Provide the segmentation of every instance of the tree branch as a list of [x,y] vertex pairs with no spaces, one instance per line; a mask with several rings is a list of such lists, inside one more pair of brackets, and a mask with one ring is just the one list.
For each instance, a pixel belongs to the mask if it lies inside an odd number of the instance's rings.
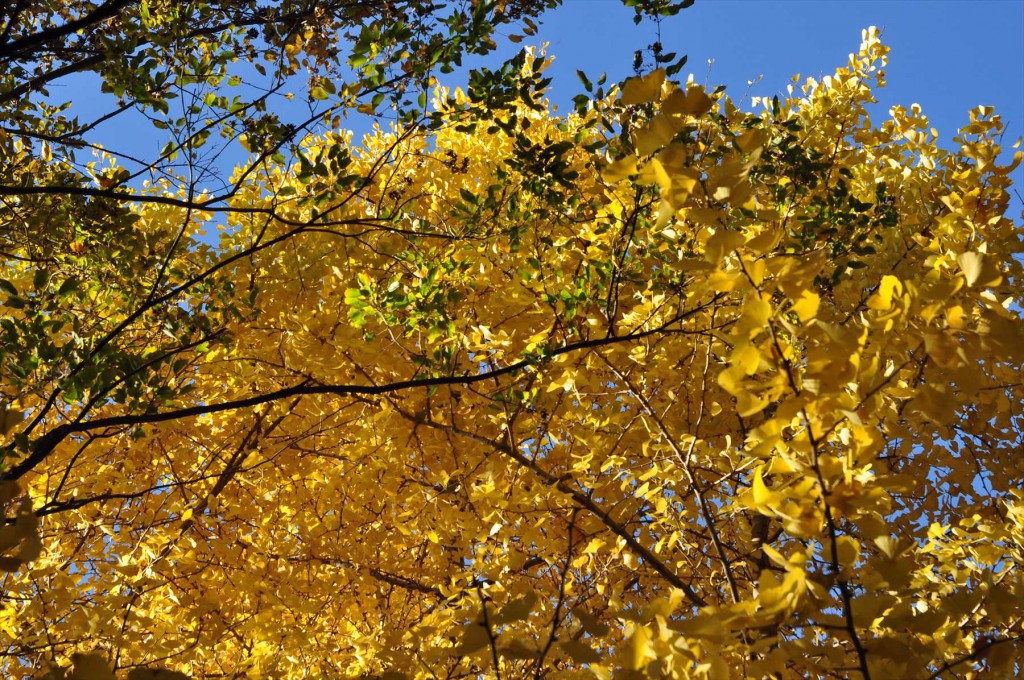
[[123,9],[138,0],[108,0],[88,14],[59,26],[55,26],[7,43],[0,47],[0,59],[7,60],[13,60],[26,57],[33,51],[48,42],[66,37],[87,28],[118,15]]

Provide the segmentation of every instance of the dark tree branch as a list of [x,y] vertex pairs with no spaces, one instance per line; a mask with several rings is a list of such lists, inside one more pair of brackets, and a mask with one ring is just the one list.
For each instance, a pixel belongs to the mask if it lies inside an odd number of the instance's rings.
[[28,79],[19,85],[4,92],[0,92],[0,106],[12,101],[17,101],[26,95],[43,87],[47,84],[68,75],[85,71],[104,62],[106,58],[102,55],[94,55],[67,64],[47,72]]
[[116,16],[125,8],[138,0],[108,0],[88,14],[59,26],[55,26],[10,42],[0,46],[0,59],[8,61],[30,57],[32,52],[52,41],[65,38],[81,30],[87,29]]
[[[338,396],[375,396],[416,389],[473,384],[537,368],[537,361],[524,359],[507,366],[482,373],[428,378],[416,378],[379,385],[330,385],[316,384],[307,379],[296,385],[234,401],[197,405],[169,411],[112,416],[57,426],[42,436],[31,445],[27,456],[0,475],[0,480],[17,480],[35,468],[66,438],[73,434],[117,427],[134,426],[171,421],[251,407],[300,396],[322,394]],[[713,303],[716,299],[679,315],[659,327],[622,336],[591,339],[565,345],[549,351],[548,358],[594,348],[632,341],[663,333],[671,326],[695,314]],[[15,454],[12,444],[5,447],[3,458],[11,459]],[[585,503],[593,505],[589,498],[581,495]],[[689,588],[676,577],[680,587]],[[628,540],[636,541],[630,536]]]

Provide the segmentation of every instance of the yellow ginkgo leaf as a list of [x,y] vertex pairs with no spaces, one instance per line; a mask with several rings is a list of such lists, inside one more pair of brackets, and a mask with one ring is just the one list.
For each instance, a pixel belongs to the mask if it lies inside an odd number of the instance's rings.
[[665,81],[666,73],[664,69],[658,69],[643,76],[633,77],[626,80],[622,88],[622,94],[620,100],[623,105],[632,105],[649,103],[660,99],[662,85]]
[[804,291],[799,299],[791,307],[791,311],[795,313],[801,322],[805,323],[811,320],[816,316],[820,302],[820,296],[816,293],[812,291]]
[[613,184],[637,172],[636,156],[632,154],[608,164],[602,171],[602,176],[606,182]]
[[116,680],[115,676],[108,661],[100,654],[93,653],[91,654],[75,654],[72,658],[74,665],[72,671],[67,680]]
[[860,554],[860,544],[854,537],[844,535],[836,537],[836,553],[839,564],[848,569],[852,568],[855,566]]
[[957,259],[963,273],[968,286],[972,286],[981,277],[984,257],[982,253],[976,252],[966,252],[960,254]]
[[5,435],[18,425],[23,420],[23,412],[19,410],[15,409],[0,407],[0,436]]
[[751,485],[751,509],[761,511],[765,511],[765,514],[769,514],[772,507],[777,503],[781,496],[778,492],[772,491],[765,485],[760,467],[754,473]]
[[629,667],[635,670],[638,670],[644,667],[654,655],[651,645],[652,640],[651,635],[645,626],[641,625],[636,625],[626,643],[627,657],[629,660]]
[[888,310],[892,307],[894,295],[898,296],[902,294],[903,288],[903,284],[897,277],[886,274],[882,279],[877,290],[867,301],[867,306],[871,309],[882,311]]
[[692,116],[700,116],[709,111],[714,104],[714,100],[709,97],[702,86],[690,84],[686,90],[677,90],[667,97],[662,108],[665,113],[672,114],[680,114]]
[[658,114],[652,118],[650,122],[636,133],[636,150],[639,155],[648,155],[671,142],[676,133],[682,126],[682,121],[664,114]]

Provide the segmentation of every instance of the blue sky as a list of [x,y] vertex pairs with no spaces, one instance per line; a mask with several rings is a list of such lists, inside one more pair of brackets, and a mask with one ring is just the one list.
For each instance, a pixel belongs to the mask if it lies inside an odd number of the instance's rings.
[[[748,92],[748,81],[755,81],[748,94],[769,96],[783,92],[794,74],[819,78],[846,64],[848,54],[858,49],[862,29],[875,24],[883,30],[883,41],[891,47],[887,88],[879,93],[879,118],[894,104],[920,103],[947,149],[956,130],[968,121],[968,110],[980,104],[993,105],[1009,124],[1006,147],[1024,133],[1024,0],[698,0],[694,6],[661,23],[661,40],[666,50],[690,56],[684,72],[713,87],[723,84],[735,99]],[[548,53],[555,57],[551,98],[565,107],[582,88],[574,72],[580,68],[592,76],[607,72],[612,83],[632,74],[633,52],[658,38],[654,23],[632,24],[632,12],[618,0],[564,0],[563,6],[546,14],[532,44],[549,43]],[[97,139],[114,150],[150,152],[162,144],[148,124],[119,117],[116,123],[97,130]],[[109,109],[114,99],[98,95],[97,78],[80,78],[52,89],[53,95],[71,98],[84,119]],[[511,55],[522,46],[506,43],[499,53],[473,63],[494,64],[498,57]],[[464,73],[446,76],[445,85],[465,85]],[[348,122],[359,131],[367,129],[367,121],[354,117]],[[1024,186],[1024,166],[1015,173],[1015,184]]]
[[[886,89],[877,94],[883,116],[891,105],[919,103],[948,148],[958,127],[967,123],[969,109],[981,104],[993,105],[1009,124],[1006,139],[1009,143],[1024,135],[1024,0],[697,0],[694,6],[661,23],[661,39],[665,49],[690,56],[684,71],[713,86],[724,84],[735,99],[747,92],[747,81],[763,78],[749,89],[752,96],[782,93],[793,75],[820,77],[845,64],[849,53],[857,51],[862,29],[874,24],[883,30],[882,39],[891,49]],[[578,67],[593,76],[607,70],[611,81],[631,75],[632,51],[653,41],[657,34],[652,24],[633,25],[630,12],[617,0],[566,0],[563,6],[546,15],[537,39],[549,42],[549,53],[554,55],[554,100],[565,103],[581,89],[574,73]],[[1024,168],[1015,173],[1016,184],[1024,184]]]

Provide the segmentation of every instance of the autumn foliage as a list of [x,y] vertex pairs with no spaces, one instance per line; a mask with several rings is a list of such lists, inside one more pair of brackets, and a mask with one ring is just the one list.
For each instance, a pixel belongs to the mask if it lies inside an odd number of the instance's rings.
[[[88,678],[231,677],[803,677],[954,678],[982,672],[1008,678],[1020,670],[1024,585],[1022,226],[1011,217],[1010,168],[1000,164],[1003,123],[982,106],[945,151],[918,107],[872,110],[872,90],[883,86],[887,50],[871,28],[845,68],[752,108],[657,69],[613,87],[592,82],[572,113],[555,112],[536,88],[490,108],[460,89],[431,91],[432,124],[382,125],[361,140],[330,122],[302,138],[293,161],[265,154],[231,179],[237,189],[220,204],[182,191],[173,177],[111,192],[120,168],[113,157],[100,158],[87,175],[60,165],[14,134],[2,135],[7,185],[78,187],[69,192],[26,191],[0,206],[4,507],[0,665],[8,677]],[[516,76],[539,83],[545,58],[528,50],[516,63]]]

